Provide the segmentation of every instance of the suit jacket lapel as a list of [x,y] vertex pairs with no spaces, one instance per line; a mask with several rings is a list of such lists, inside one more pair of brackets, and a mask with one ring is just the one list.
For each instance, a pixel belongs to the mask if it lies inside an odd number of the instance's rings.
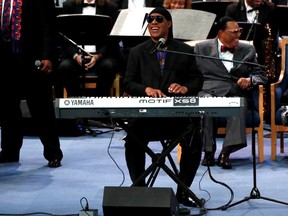
[[121,7],[120,5],[121,9],[127,9],[128,7],[128,0],[123,0],[121,3]]
[[157,56],[157,51],[156,51],[153,53],[150,52],[150,50],[152,51],[154,47],[154,44],[151,39],[149,44],[148,42],[146,49],[149,50],[148,54],[147,54],[151,60],[151,65],[152,71],[157,77],[158,80],[159,76],[161,76],[160,66]]
[[[220,54],[219,56],[218,47],[218,41],[216,37],[213,42],[212,48],[211,51],[211,56],[217,58],[219,58]],[[221,60],[219,60],[217,61],[216,59],[215,64],[217,65],[224,70],[228,71],[227,70],[225,66]]]
[[[234,51],[233,60],[241,62],[243,61],[243,50],[241,46],[242,45],[238,45],[235,49]],[[234,66],[240,65],[239,64],[234,62],[233,65]]]

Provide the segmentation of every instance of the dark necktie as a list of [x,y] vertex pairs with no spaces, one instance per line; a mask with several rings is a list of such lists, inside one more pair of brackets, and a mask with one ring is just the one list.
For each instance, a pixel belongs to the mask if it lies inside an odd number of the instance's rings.
[[234,52],[234,48],[229,48],[223,45],[221,47],[221,52],[225,52],[228,51],[232,53]]
[[158,51],[157,54],[158,59],[160,67],[161,74],[162,78],[164,74],[164,67],[165,63],[166,53],[165,51]]
[[247,13],[251,13],[251,12],[259,10],[259,7],[255,8],[253,8],[248,10]]
[[90,7],[95,7],[95,3],[83,3],[82,6],[85,7],[92,6]]

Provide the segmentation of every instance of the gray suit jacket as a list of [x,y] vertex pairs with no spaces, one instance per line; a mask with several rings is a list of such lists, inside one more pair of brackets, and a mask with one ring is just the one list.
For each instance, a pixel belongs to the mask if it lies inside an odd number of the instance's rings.
[[[197,57],[197,63],[198,67],[203,74],[204,80],[202,91],[199,96],[207,94],[218,96],[247,96],[249,90],[244,90],[240,89],[237,85],[237,80],[241,77],[252,77],[254,85],[263,84],[267,83],[267,77],[264,70],[261,67],[253,66],[246,64],[233,63],[233,67],[230,72],[228,72],[222,61],[218,60],[219,56],[218,49],[218,39],[214,38],[200,42],[196,44],[194,49],[196,54],[204,56],[208,56],[208,58],[202,57]],[[256,58],[254,46],[239,41],[239,45],[235,48],[233,60],[243,62],[247,62],[258,63]],[[209,59],[210,56],[216,59]]]

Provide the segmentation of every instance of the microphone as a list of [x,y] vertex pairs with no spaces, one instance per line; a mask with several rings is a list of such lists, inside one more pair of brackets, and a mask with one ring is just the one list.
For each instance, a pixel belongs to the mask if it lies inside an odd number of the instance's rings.
[[41,66],[43,66],[40,60],[35,60],[35,63],[34,64],[38,71],[39,70],[43,67]]
[[152,55],[155,51],[157,51],[161,48],[163,48],[161,47],[165,44],[166,40],[164,38],[160,38],[158,41],[158,43],[156,44],[151,52]]

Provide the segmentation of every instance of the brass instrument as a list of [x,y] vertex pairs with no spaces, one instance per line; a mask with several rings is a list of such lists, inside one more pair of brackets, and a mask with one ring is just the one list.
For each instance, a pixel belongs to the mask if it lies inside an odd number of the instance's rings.
[[269,24],[266,24],[266,28],[268,31],[268,36],[264,43],[264,65],[265,65],[267,69],[266,70],[266,74],[270,83],[272,81],[276,78],[275,71],[275,61],[273,48],[273,44],[274,40],[272,36],[271,29],[269,26]]
[[271,99],[269,94],[268,94],[270,91],[270,83],[271,83],[275,82],[276,74],[276,68],[274,52],[273,45],[274,40],[271,31],[271,27],[270,29],[269,24],[266,24],[265,28],[268,32],[268,36],[266,40],[264,42],[264,64],[266,67],[266,74],[268,78],[268,82],[264,87],[264,96],[263,94],[264,100],[264,118],[267,123],[271,122],[270,121],[270,112],[271,108],[270,105],[270,101]]

